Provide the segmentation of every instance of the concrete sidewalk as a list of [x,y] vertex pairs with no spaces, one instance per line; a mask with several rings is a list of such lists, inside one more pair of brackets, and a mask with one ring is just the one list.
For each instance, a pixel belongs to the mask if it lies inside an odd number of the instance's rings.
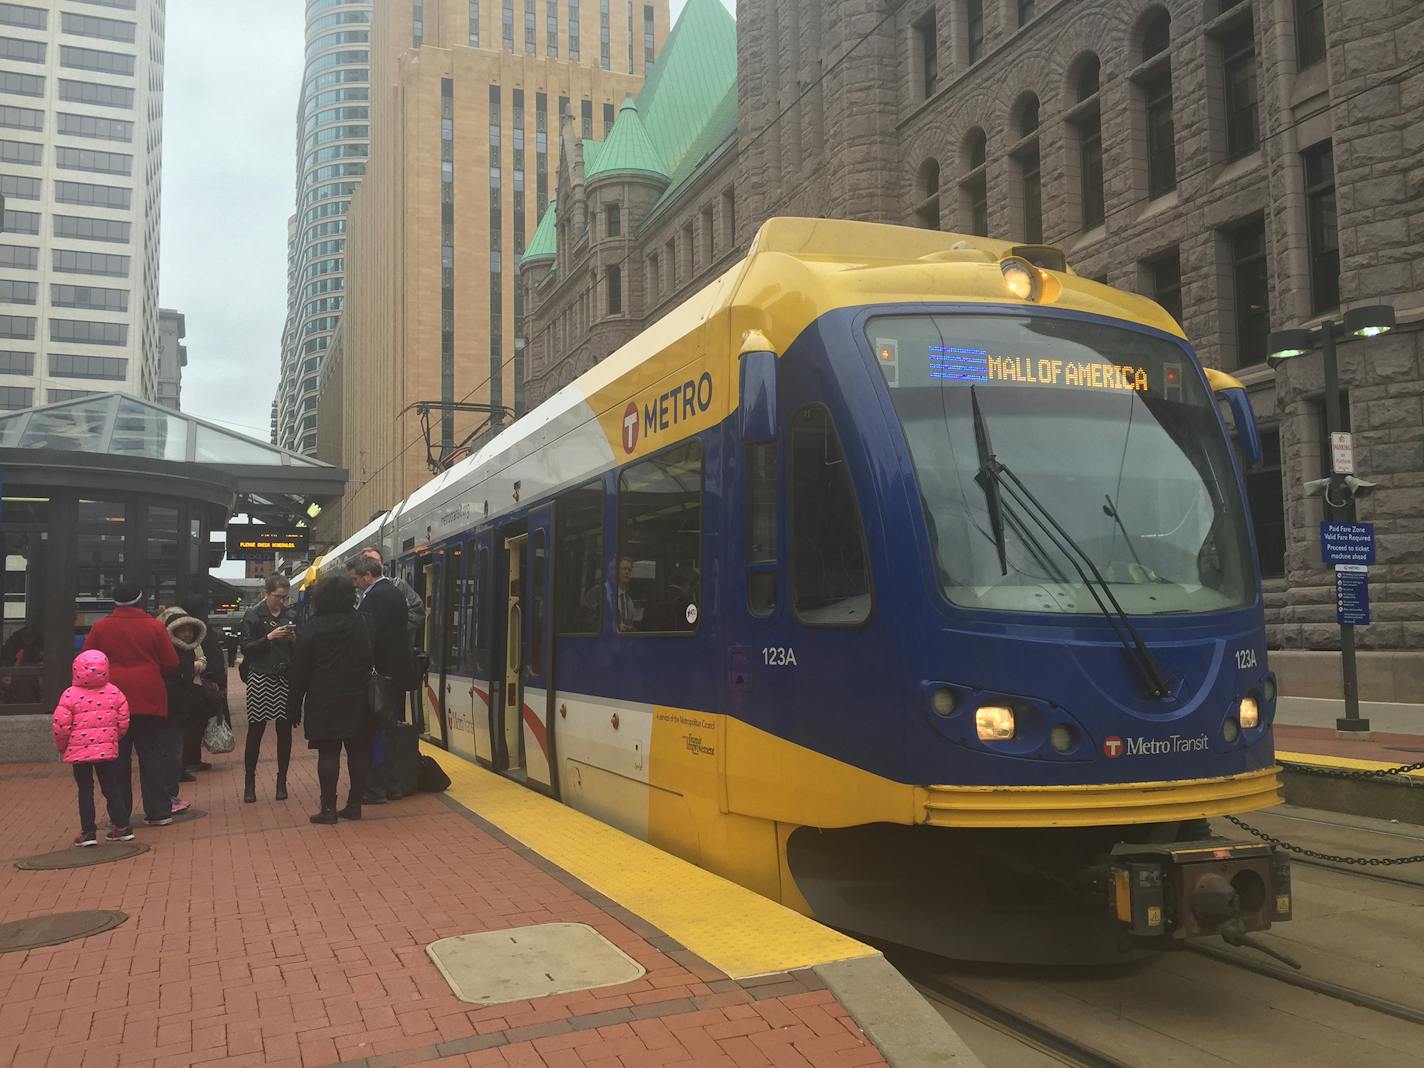
[[[1319,728],[1328,728],[1333,734],[1337,718],[1345,717],[1344,699],[1330,699],[1282,696],[1278,698],[1275,723],[1279,726]],[[1379,733],[1424,736],[1424,704],[1415,704],[1380,702],[1360,702],[1361,717],[1370,720],[1372,731]]]

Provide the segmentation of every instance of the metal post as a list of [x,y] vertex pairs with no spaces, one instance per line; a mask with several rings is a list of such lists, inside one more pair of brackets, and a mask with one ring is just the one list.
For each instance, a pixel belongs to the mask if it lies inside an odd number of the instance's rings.
[[[1327,479],[1326,512],[1329,519],[1349,521],[1347,508],[1335,502],[1349,499],[1343,477],[1334,473],[1329,436],[1341,430],[1341,398],[1336,353],[1335,322],[1328,320],[1321,324],[1323,360],[1327,447],[1322,457],[1323,473]],[[1337,719],[1337,731],[1356,734],[1371,731],[1370,722],[1360,716],[1354,625],[1340,624],[1345,717]]]

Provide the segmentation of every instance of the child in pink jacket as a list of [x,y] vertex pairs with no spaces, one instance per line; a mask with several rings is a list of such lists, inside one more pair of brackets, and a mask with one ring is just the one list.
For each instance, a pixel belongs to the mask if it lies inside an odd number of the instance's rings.
[[129,731],[130,713],[124,694],[109,681],[109,660],[103,652],[92,650],[80,653],[73,662],[73,684],[64,691],[53,714],[52,729],[56,746],[63,760],[74,767],[82,831],[74,840],[75,846],[86,847],[97,845],[93,782],[96,775],[106,801],[112,827],[105,838],[112,842],[132,840],[130,804],[115,762],[120,740]]

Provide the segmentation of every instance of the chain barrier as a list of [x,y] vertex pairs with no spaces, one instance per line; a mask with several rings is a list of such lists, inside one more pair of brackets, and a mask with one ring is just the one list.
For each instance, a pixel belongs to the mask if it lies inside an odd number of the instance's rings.
[[1289,843],[1255,827],[1234,816],[1225,816],[1226,821],[1267,843],[1297,855],[1337,864],[1364,867],[1386,867],[1424,862],[1424,854],[1399,857],[1352,857],[1328,854]]
[[1424,770],[1424,762],[1372,770],[1347,770],[1293,762],[1279,761],[1283,767],[1293,772],[1326,777],[1356,780],[1380,779]]

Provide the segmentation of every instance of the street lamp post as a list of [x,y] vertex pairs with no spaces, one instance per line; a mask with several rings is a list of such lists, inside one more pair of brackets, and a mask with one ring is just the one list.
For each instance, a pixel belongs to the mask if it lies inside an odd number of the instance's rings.
[[[1271,332],[1268,344],[1268,363],[1273,369],[1316,348],[1322,351],[1327,442],[1341,429],[1341,398],[1336,351],[1337,336],[1368,338],[1388,333],[1395,325],[1394,308],[1389,305],[1373,305],[1348,310],[1342,323],[1327,319],[1314,330],[1292,329]],[[1336,731],[1358,737],[1367,736],[1371,723],[1360,715],[1354,624],[1340,623],[1345,717],[1337,718]],[[1330,520],[1349,520],[1348,509],[1353,492],[1343,473],[1336,473],[1328,449],[1322,457],[1326,514]]]

